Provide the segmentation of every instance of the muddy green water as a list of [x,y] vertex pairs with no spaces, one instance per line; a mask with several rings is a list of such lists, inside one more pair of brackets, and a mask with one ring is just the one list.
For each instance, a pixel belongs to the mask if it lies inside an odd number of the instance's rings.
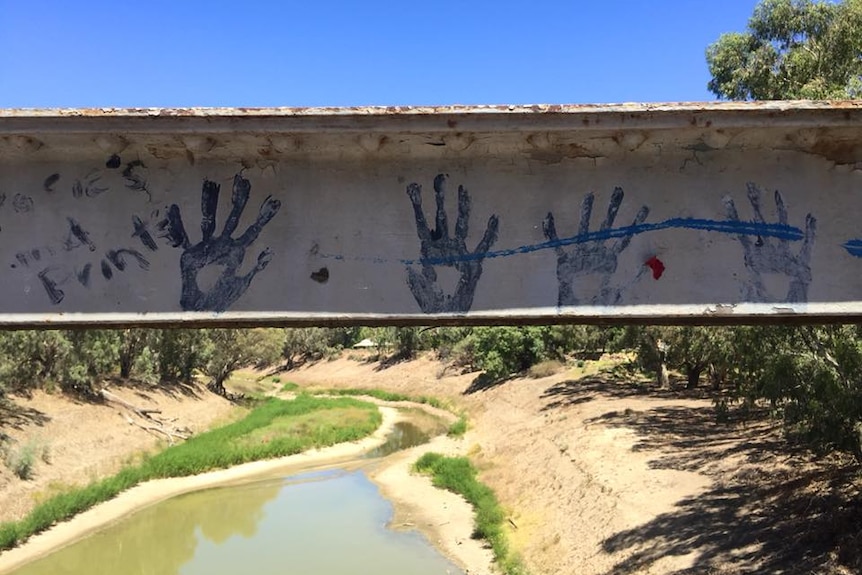
[[369,451],[364,457],[368,459],[383,457],[404,449],[429,442],[430,436],[417,426],[408,421],[402,421],[394,424],[393,430],[387,437],[385,442],[379,446]]
[[[397,532],[386,529],[393,509],[361,470],[320,471],[240,485],[213,489],[177,497],[144,510],[16,571],[14,575],[61,575],[66,574],[109,575],[191,575],[248,574],[349,575],[358,574],[391,575],[460,575],[464,573],[439,553],[417,531]],[[381,455],[428,440],[416,427],[408,423],[395,429]]]

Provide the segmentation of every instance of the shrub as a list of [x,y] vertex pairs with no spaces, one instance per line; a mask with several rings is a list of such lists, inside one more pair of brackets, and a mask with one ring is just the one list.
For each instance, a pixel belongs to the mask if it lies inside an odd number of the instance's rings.
[[515,373],[520,373],[542,360],[555,358],[555,352],[546,345],[546,337],[551,333],[546,327],[485,327],[475,329],[469,336],[473,365],[484,372],[490,380],[494,381],[506,378]]
[[[563,363],[557,360],[544,360],[530,367],[527,373],[529,377],[536,379],[552,376],[562,370],[564,367]],[[580,362],[582,366],[584,362]]]
[[28,480],[32,478],[36,460],[40,449],[33,441],[28,443],[16,449],[9,449],[5,455],[5,464],[17,477],[23,480]]
[[447,435],[451,437],[462,437],[466,433],[467,429],[467,422],[466,418],[463,414],[458,420],[450,425],[448,430]]

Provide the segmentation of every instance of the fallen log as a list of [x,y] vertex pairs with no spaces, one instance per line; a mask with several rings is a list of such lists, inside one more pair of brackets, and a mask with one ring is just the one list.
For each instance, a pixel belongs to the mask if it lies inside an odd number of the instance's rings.
[[118,404],[134,412],[143,418],[153,420],[152,414],[161,414],[161,410],[155,409],[150,409],[136,406],[113,394],[104,389],[100,390],[100,395],[105,401]]

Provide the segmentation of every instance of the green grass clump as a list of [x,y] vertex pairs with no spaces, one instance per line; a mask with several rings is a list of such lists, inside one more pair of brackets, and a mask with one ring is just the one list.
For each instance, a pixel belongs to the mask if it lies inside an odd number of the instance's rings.
[[495,560],[506,575],[525,575],[526,571],[520,559],[510,551],[506,535],[503,529],[505,515],[494,493],[489,487],[478,481],[476,467],[465,457],[448,457],[430,451],[417,460],[414,467],[417,471],[430,474],[434,486],[445,489],[460,495],[473,507],[476,517],[476,523],[473,534],[474,538],[485,539],[490,545],[494,554]]
[[466,433],[467,429],[467,423],[466,416],[461,415],[458,420],[451,424],[448,429],[447,435],[451,437],[462,437]]
[[443,409],[447,409],[444,403],[440,400],[434,397],[428,396],[412,396],[400,393],[371,388],[354,388],[352,389],[326,389],[316,390],[312,393],[319,395],[358,396],[366,396],[373,397],[382,401],[409,401],[429,405],[436,408]]
[[[310,448],[326,446],[367,436],[379,426],[382,420],[376,406],[349,398],[326,399],[303,394],[291,402],[272,398],[265,401],[242,420],[194,437],[183,443],[170,448],[147,460],[143,465],[146,475],[151,478],[184,476],[256,460],[291,455]],[[272,425],[280,418],[294,418],[318,411],[347,408],[363,410],[368,414],[364,421],[358,423],[352,420],[345,425],[340,421],[332,421],[327,425],[303,428],[303,433],[272,437],[268,440],[253,445],[239,440]]]
[[50,497],[38,505],[21,521],[0,523],[0,550],[11,548],[58,522],[68,519],[144,481],[157,478],[186,476],[256,460],[286,456],[309,449],[359,439],[372,433],[383,421],[375,405],[350,398],[321,398],[302,394],[291,402],[272,398],[263,402],[241,420],[193,437],[184,443],[173,446],[145,460],[141,464],[128,467],[113,476]]
[[281,388],[282,393],[283,392],[288,392],[295,391],[299,389],[299,385],[293,382],[286,382]]

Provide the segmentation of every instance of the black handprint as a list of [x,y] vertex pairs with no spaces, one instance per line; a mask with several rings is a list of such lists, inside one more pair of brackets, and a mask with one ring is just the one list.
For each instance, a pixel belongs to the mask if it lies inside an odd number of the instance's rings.
[[[413,207],[418,236],[421,242],[422,272],[408,267],[408,284],[421,310],[426,313],[465,313],[471,308],[476,287],[482,273],[482,262],[486,254],[497,238],[499,221],[495,214],[490,217],[483,237],[473,252],[468,252],[466,244],[471,206],[469,193],[462,185],[458,189],[458,214],[454,238],[449,235],[448,221],[444,206],[446,174],[438,174],[434,181],[435,196],[437,209],[435,230],[429,229],[421,204],[421,185],[414,183],[407,185],[407,192]],[[453,267],[459,272],[460,276],[455,292],[448,296],[436,285],[437,277],[435,265]]]
[[[805,227],[802,246],[797,254],[791,253],[788,239],[765,239],[759,236],[753,243],[748,235],[739,234],[738,239],[743,248],[745,266],[749,272],[750,283],[747,287],[746,300],[759,302],[776,301],[768,293],[761,274],[768,273],[782,274],[790,278],[790,285],[784,302],[807,302],[807,291],[812,278],[809,262],[816,231],[816,220],[809,212],[805,219]],[[756,224],[766,224],[762,213],[760,199],[761,191],[754,183],[747,183],[747,195],[754,212],[754,220]],[[776,190],[774,195],[779,225],[788,226],[788,214],[781,194]],[[723,199],[728,218],[736,223],[740,221],[734,202],[729,196]]]
[[[262,204],[257,218],[239,238],[232,238],[250,195],[251,184],[238,173],[233,180],[232,207],[220,236],[213,236],[220,187],[217,183],[207,180],[203,183],[201,195],[201,220],[202,240],[197,244],[191,245],[184,228],[179,208],[175,203],[169,207],[165,218],[157,225],[161,237],[167,238],[172,247],[183,247],[180,263],[182,279],[181,308],[187,311],[223,311],[229,308],[246,290],[257,273],[263,270],[271,260],[272,252],[268,247],[259,254],[256,265],[246,275],[236,275],[244,260],[246,250],[257,238],[262,230],[281,208],[281,202],[268,196]],[[202,291],[198,284],[198,273],[209,265],[222,266],[220,276],[207,292]]]
[[[606,244],[607,239],[600,233],[611,230],[624,196],[623,190],[617,186],[612,195],[605,219],[601,225],[600,232],[596,240],[587,240],[595,195],[589,192],[582,200],[578,236],[585,236],[585,241],[576,243],[570,252],[565,251],[559,242],[553,214],[549,212],[543,223],[544,236],[550,241],[556,243],[555,251],[557,258],[558,306],[581,304],[574,285],[578,276],[602,275],[599,293],[591,299],[592,303],[605,305],[617,303],[621,296],[621,290],[610,286],[611,276],[616,272],[619,253],[627,248],[634,234],[626,234],[610,246]],[[637,226],[645,220],[650,210],[644,205],[638,212],[632,225]]]

